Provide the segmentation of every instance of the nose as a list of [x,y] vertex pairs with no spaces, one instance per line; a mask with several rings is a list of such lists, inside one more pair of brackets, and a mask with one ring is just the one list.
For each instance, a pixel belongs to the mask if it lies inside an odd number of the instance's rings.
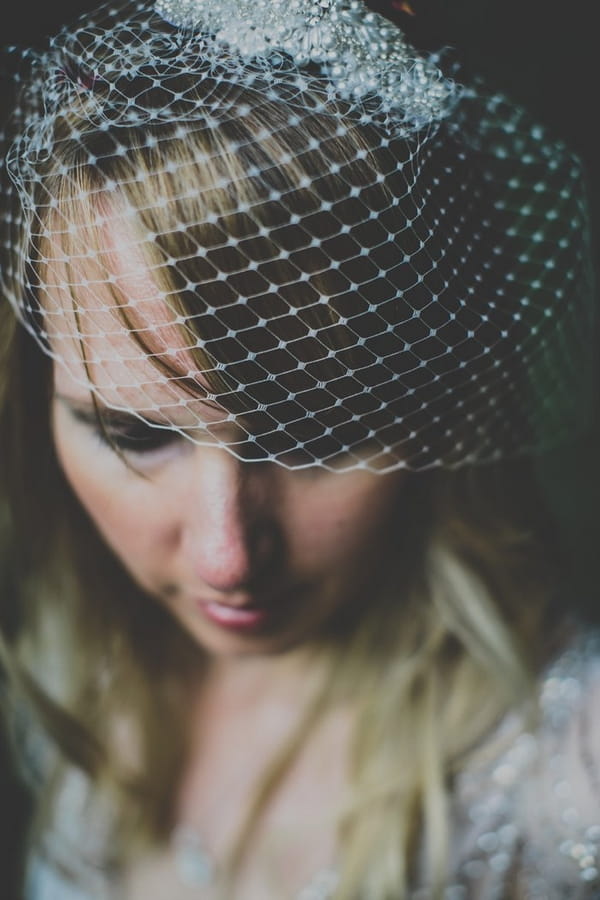
[[219,448],[198,447],[196,453],[194,483],[189,486],[182,540],[185,554],[194,576],[211,589],[220,593],[231,593],[250,590],[265,571],[271,567],[278,556],[281,543],[274,498],[269,488],[268,466],[258,463],[245,463],[238,460],[227,451]]

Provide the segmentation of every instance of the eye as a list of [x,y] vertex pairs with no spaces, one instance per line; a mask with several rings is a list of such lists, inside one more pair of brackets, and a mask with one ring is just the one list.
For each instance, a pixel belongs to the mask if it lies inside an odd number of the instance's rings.
[[173,444],[181,439],[181,434],[172,428],[152,426],[142,422],[136,422],[129,425],[120,427],[108,426],[103,429],[99,426],[94,430],[102,443],[126,453],[142,454],[155,452]]
[[183,434],[181,430],[167,422],[156,422],[139,417],[133,414],[108,409],[100,411],[95,408],[93,404],[82,404],[57,396],[55,400],[60,408],[65,409],[71,420],[84,429],[93,440],[114,452],[143,456],[162,451],[183,440]]

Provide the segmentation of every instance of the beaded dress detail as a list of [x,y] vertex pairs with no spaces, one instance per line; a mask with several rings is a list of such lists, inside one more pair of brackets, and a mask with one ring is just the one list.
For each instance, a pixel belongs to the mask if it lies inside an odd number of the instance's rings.
[[[594,631],[574,642],[548,669],[539,685],[540,719],[537,729],[527,731],[517,715],[508,716],[474,763],[457,778],[452,807],[453,828],[452,870],[444,900],[597,900],[600,896],[600,721],[595,713],[600,707],[600,632]],[[118,875],[102,869],[100,847],[110,838],[104,810],[92,817],[85,780],[73,776],[67,783],[54,819],[54,826],[30,861],[26,900],[127,900],[120,890]],[[334,870],[324,870],[288,900],[335,900],[336,875]],[[173,853],[169,863],[176,884],[179,878],[181,890],[176,897],[206,900],[213,895],[199,884],[185,883],[177,873],[178,861]],[[72,869],[74,860],[78,860],[77,887],[60,875],[62,861]],[[409,900],[431,900],[425,874]]]

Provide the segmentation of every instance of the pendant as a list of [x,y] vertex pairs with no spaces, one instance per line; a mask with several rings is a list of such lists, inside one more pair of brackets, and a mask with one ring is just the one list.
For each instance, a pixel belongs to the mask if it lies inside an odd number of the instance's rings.
[[172,838],[172,843],[175,859],[175,866],[179,877],[185,884],[197,887],[206,886],[214,882],[216,873],[215,863],[205,849],[197,832],[189,826],[181,825],[175,829]]

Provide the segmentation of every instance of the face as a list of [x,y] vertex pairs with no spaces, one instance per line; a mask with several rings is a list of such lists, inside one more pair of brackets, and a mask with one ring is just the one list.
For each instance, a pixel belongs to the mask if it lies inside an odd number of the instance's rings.
[[[53,432],[59,461],[73,490],[106,541],[138,585],[165,606],[205,651],[218,656],[278,653],[310,641],[321,633],[335,614],[371,601],[373,584],[381,574],[395,537],[394,524],[403,478],[401,473],[376,474],[358,469],[337,473],[317,467],[293,471],[271,462],[242,462],[221,446],[195,443],[168,426],[158,430],[135,415],[109,412],[117,403],[153,421],[189,427],[190,423],[222,421],[222,412],[209,402],[180,395],[170,382],[157,383],[157,367],[147,358],[134,358],[136,346],[128,332],[81,287],[79,301],[85,330],[86,309],[94,309],[95,327],[89,317],[87,333],[110,330],[110,335],[86,339],[88,357],[106,360],[92,372],[99,404],[107,409],[107,427],[118,454],[99,431],[78,343],[63,327],[69,316],[62,316],[62,338],[56,325],[50,327],[51,337],[65,363],[56,365],[52,411]],[[120,290],[133,301],[143,301],[153,321],[168,327],[156,288],[140,261],[117,233],[113,244],[112,265]],[[237,440],[236,422],[220,423],[220,441]],[[54,310],[63,306],[59,277],[47,294]]]

